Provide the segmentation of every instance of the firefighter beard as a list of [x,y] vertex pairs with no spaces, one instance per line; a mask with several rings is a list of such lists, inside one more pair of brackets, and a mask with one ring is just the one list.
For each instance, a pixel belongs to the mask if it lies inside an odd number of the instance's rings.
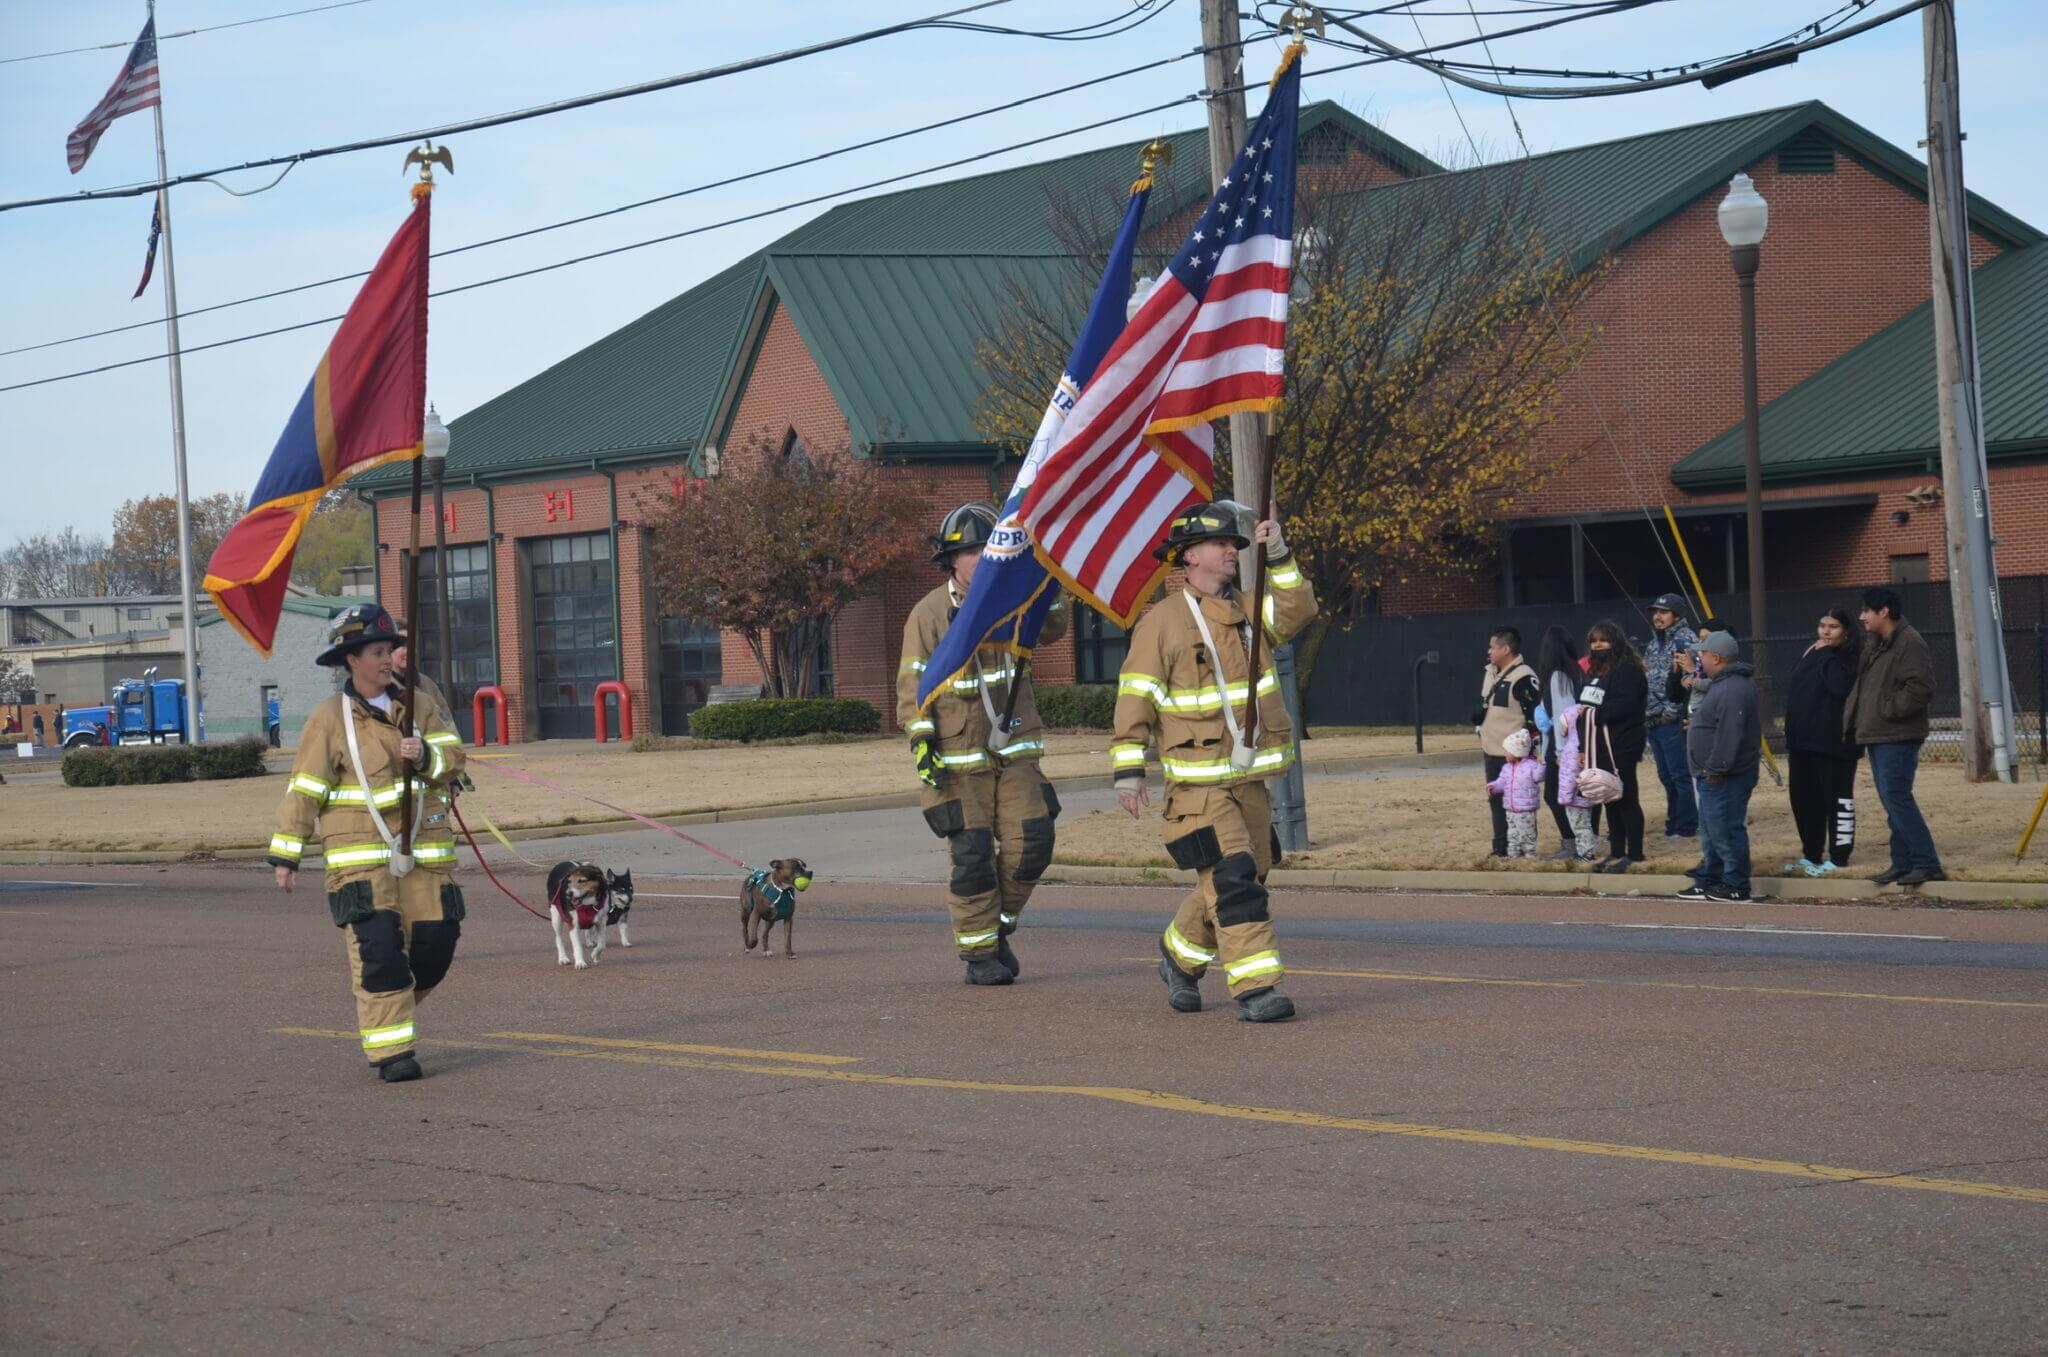
[[947,843],[951,861],[948,901],[959,956],[968,961],[995,955],[999,939],[1014,932],[1037,882],[1051,862],[1058,803],[1035,758],[1014,760],[972,771],[948,771],[938,789],[925,788],[922,800],[926,822]]

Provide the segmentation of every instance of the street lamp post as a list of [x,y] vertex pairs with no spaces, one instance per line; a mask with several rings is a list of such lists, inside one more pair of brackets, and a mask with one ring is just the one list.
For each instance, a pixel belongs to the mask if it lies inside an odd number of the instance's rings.
[[425,418],[422,447],[432,479],[435,528],[436,575],[435,597],[438,682],[447,701],[454,703],[450,633],[448,566],[446,556],[446,524],[443,490],[450,435],[431,403]]
[[1755,299],[1755,279],[1768,220],[1768,206],[1747,174],[1736,174],[1717,212],[1720,231],[1729,248],[1739,285],[1745,444],[1746,521],[1750,594],[1751,656],[1758,680],[1766,679],[1766,658],[1763,640],[1766,629],[1765,572],[1762,521],[1761,476]]

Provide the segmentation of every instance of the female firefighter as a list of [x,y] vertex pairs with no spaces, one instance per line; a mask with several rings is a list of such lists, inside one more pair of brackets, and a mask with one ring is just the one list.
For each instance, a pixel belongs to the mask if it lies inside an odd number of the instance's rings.
[[[958,955],[965,961],[967,984],[1010,985],[1021,969],[1010,939],[1035,884],[1051,861],[1058,801],[1038,766],[1045,742],[1029,678],[1009,653],[992,647],[977,650],[972,664],[938,690],[928,709],[921,711],[916,696],[928,663],[967,595],[977,564],[998,522],[992,507],[972,502],[948,512],[935,538],[933,559],[947,578],[915,606],[906,622],[897,684],[899,721],[911,740],[927,824],[949,844],[952,866],[948,897]],[[1056,602],[1044,622],[1039,643],[1050,643],[1065,633],[1066,609]]]
[[[465,912],[461,890],[452,880],[455,857],[447,789],[464,767],[464,750],[446,712],[422,691],[416,694],[418,713],[407,713],[402,689],[394,683],[393,648],[404,640],[387,610],[363,603],[336,615],[320,665],[348,669],[341,692],[316,704],[300,736],[292,777],[279,811],[268,857],[281,890],[292,892],[308,839],[321,839],[329,907],[335,926],[345,930],[345,949],[364,1053],[386,1083],[422,1077],[415,1054],[414,1007],[447,975]],[[410,857],[403,856],[399,813],[406,781],[411,782],[412,832]]]
[[1239,533],[1235,505],[1198,502],[1175,518],[1156,557],[1184,569],[1186,589],[1159,602],[1135,625],[1120,676],[1111,757],[1119,803],[1135,818],[1149,801],[1145,780],[1146,749],[1156,741],[1165,776],[1164,834],[1167,851],[1178,867],[1198,873],[1197,884],[1164,932],[1160,970],[1175,1012],[1200,1012],[1199,979],[1213,962],[1224,968],[1241,1021],[1270,1022],[1294,1017],[1294,1004],[1275,988],[1282,974],[1264,881],[1275,857],[1268,781],[1293,761],[1292,731],[1269,652],[1309,623],[1318,611],[1312,589],[1291,557],[1273,511],[1253,529],[1269,563],[1263,621],[1267,643],[1257,681],[1258,722],[1251,742],[1240,723],[1250,689],[1250,622],[1236,585],[1238,551],[1251,544]]

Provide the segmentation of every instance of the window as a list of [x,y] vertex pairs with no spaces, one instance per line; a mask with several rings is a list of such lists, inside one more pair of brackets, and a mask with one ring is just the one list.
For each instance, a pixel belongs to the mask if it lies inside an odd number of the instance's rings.
[[1925,583],[1930,580],[1929,555],[1923,554],[1895,555],[1890,558],[1890,582],[1894,585]]
[[595,733],[592,705],[596,684],[618,674],[610,535],[596,534],[535,538],[528,544],[533,628],[533,658],[538,725],[541,738],[589,738]]
[[[494,616],[491,593],[490,548],[483,543],[448,547],[449,642],[452,658],[448,696],[456,726],[466,739],[474,737],[471,725],[473,695],[478,687],[496,682],[493,642]],[[414,630],[418,637],[417,649],[425,672],[438,680],[442,674],[439,656],[439,559],[430,547],[422,552],[420,560],[420,616]]]
[[1825,135],[1815,132],[1809,132],[1780,148],[1777,154],[1777,168],[1779,173],[1789,175],[1812,174],[1830,175],[1836,172],[1835,148]]
[[74,623],[81,620],[80,610],[76,609],[65,609],[63,612],[63,620],[68,623]]
[[146,607],[130,607],[126,609],[127,621],[148,620],[151,616],[151,609]]
[[781,454],[793,475],[807,477],[814,469],[814,464],[806,446],[793,428],[786,433]]
[[1128,633],[1121,627],[1085,605],[1075,604],[1077,615],[1075,633],[1077,682],[1085,684],[1115,684],[1128,648]]

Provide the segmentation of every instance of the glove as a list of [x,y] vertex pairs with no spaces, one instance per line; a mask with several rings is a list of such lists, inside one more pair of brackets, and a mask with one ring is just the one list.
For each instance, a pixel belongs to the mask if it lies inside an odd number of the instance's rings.
[[935,789],[939,788],[942,768],[938,756],[929,739],[921,738],[912,743],[912,751],[915,757],[917,774],[924,784]]
[[1274,518],[1275,533],[1272,539],[1265,544],[1266,560],[1277,561],[1285,557],[1289,551],[1279,521]]
[[1535,718],[1535,723],[1539,732],[1547,735],[1554,728],[1554,722],[1547,709],[1540,706],[1536,709]]

